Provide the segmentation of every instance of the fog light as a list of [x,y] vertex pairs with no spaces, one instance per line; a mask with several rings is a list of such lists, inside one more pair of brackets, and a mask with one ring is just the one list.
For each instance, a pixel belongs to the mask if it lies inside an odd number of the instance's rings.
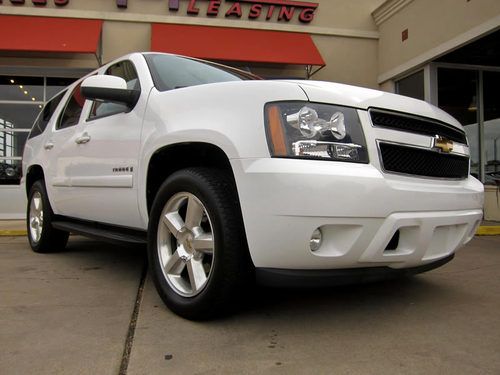
[[322,243],[322,233],[320,229],[318,227],[312,234],[310,241],[310,247],[311,251],[317,251],[320,247]]

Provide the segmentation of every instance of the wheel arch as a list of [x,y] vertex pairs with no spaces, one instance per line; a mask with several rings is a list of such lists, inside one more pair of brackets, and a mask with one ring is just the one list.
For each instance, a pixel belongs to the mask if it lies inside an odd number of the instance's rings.
[[26,195],[28,196],[30,192],[31,188],[36,181],[45,179],[45,177],[43,169],[41,166],[36,164],[37,165],[31,165],[28,169],[26,175],[25,183]]
[[199,142],[186,142],[173,144],[160,148],[153,153],[149,161],[147,169],[146,186],[146,201],[148,213],[150,213],[153,201],[162,183],[173,173],[179,170],[191,167],[209,167],[228,171],[234,182],[234,174],[227,154],[219,147],[211,143]]

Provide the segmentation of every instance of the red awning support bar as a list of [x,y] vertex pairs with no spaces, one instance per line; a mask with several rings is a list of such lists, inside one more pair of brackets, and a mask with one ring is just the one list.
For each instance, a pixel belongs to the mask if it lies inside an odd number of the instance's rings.
[[99,36],[99,38],[95,54],[93,55],[95,56],[98,63],[98,65],[100,68],[103,64],[102,58],[103,54],[102,41],[102,31],[101,29]]
[[315,70],[313,72],[313,65],[306,65],[306,78],[309,79],[315,74],[317,73],[327,65],[320,66]]

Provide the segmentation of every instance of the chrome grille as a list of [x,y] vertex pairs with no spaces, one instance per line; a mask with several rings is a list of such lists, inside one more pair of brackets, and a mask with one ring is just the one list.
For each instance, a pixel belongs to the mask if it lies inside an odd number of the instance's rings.
[[379,147],[383,169],[388,172],[434,178],[465,179],[469,173],[469,157],[453,154],[447,154],[435,151],[395,144],[379,142]]

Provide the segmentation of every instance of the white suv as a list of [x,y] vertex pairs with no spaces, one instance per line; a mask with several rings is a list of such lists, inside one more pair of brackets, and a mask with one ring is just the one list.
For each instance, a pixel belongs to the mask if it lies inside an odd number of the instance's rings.
[[482,218],[483,185],[469,174],[469,149],[463,127],[446,113],[424,102],[378,91],[325,82],[284,80],[266,81],[243,71],[186,57],[153,53],[134,53],[112,62],[83,78],[49,101],[34,124],[24,152],[23,169],[28,198],[27,223],[30,245],[36,253],[63,249],[71,232],[117,241],[147,243],[151,275],[162,299],[174,312],[191,319],[208,318],[230,308],[252,279],[268,285],[311,286],[412,274],[429,270],[450,261],[456,250],[471,239]]

